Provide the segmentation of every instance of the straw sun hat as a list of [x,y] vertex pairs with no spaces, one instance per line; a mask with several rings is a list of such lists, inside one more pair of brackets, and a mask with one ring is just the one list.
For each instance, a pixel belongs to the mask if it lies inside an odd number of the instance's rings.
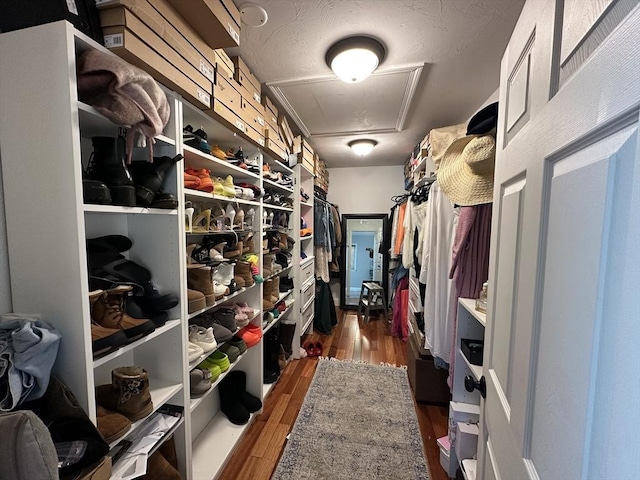
[[453,203],[463,206],[470,206],[493,202],[493,189],[495,158],[495,139],[489,135],[480,136],[468,136],[455,140],[448,148],[442,158],[437,174],[438,183],[445,194]]

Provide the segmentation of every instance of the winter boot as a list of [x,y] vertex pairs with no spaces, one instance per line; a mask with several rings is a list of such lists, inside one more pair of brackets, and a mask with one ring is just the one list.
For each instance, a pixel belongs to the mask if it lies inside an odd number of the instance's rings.
[[285,277],[280,277],[279,284],[279,292],[283,293],[293,289],[293,280],[292,278],[288,276],[283,276]]
[[238,395],[240,402],[250,413],[254,413],[258,411],[262,408],[262,403],[260,399],[247,392],[246,387],[246,374],[244,371],[236,370],[227,376],[232,376],[231,380],[236,381],[238,388]]
[[235,310],[231,308],[227,307],[222,307],[215,311],[213,314],[214,321],[219,324],[228,329],[229,331],[234,332],[237,330],[237,323],[236,319]]
[[122,414],[132,421],[136,421],[150,414],[154,410],[149,388],[149,381],[147,372],[143,368],[134,366],[127,367],[120,367],[112,370],[112,383],[109,385],[99,385],[96,389],[96,396],[97,404],[107,409]]
[[277,380],[280,374],[280,368],[278,362],[278,356],[280,344],[278,340],[277,334],[269,332],[264,342],[264,348],[263,352],[264,360],[264,375],[263,379],[265,383],[272,383]]
[[263,285],[263,310],[267,311],[268,310],[272,310],[274,307],[274,303],[271,299],[272,286],[273,282],[271,279],[265,281]]
[[236,262],[235,271],[236,276],[234,278],[238,277],[242,278],[245,287],[250,287],[255,283],[253,277],[251,273],[251,268],[249,262],[243,261]]
[[101,181],[106,184],[110,191],[112,199],[114,205],[129,206],[136,206],[135,190],[131,175],[126,165],[126,156],[125,139],[122,135],[117,137],[92,137],[93,149],[93,156],[90,161],[87,173],[91,179]]
[[271,295],[271,301],[275,303],[279,301],[279,294],[280,294],[279,290],[280,278],[279,276],[275,276],[272,280]]
[[88,179],[83,179],[83,202],[89,204],[101,204],[105,205],[112,204],[112,199],[110,191],[104,182]]
[[224,258],[229,259],[242,256],[243,250],[243,243],[242,241],[238,241],[238,242],[223,253]]
[[129,430],[131,426],[130,420],[122,414],[110,411],[101,406],[97,406],[97,426],[98,430],[104,438],[106,442],[110,444],[125,435]]
[[212,274],[212,269],[209,267],[202,267],[204,268],[189,269],[187,272],[187,286],[189,289],[196,290],[204,294],[207,307],[208,306],[212,306],[216,300],[220,299],[225,295],[229,294],[229,289],[225,286],[213,281]]
[[[230,422],[237,425],[244,425],[249,421],[250,415],[249,411],[240,401],[240,396],[245,385],[242,382],[242,378],[238,377],[237,373],[245,373],[238,370],[232,370],[219,385],[220,403],[220,410],[226,415]],[[243,378],[246,380],[246,376]]]
[[213,281],[228,288],[230,294],[234,293],[237,290],[236,285],[234,278],[234,264],[230,263],[223,263],[214,268]]
[[160,451],[156,451],[147,459],[147,470],[146,474],[139,478],[142,480],[183,480],[182,476],[174,466],[170,464],[170,463]]
[[184,157],[180,153],[173,158],[166,156],[158,157],[154,157],[154,162],[142,161],[132,162],[129,168],[134,182],[136,193],[136,198],[139,205],[148,206],[152,204],[156,195],[160,190],[163,184],[165,177],[171,168]]
[[292,346],[294,337],[296,333],[297,326],[295,323],[291,324],[281,322],[279,326],[279,339],[280,343],[283,347],[286,354],[287,361],[291,356],[293,352]]
[[151,333],[156,329],[154,323],[146,319],[135,319],[126,314],[124,308],[124,297],[133,288],[129,286],[120,286],[106,291],[98,290],[90,293],[91,316],[94,321],[103,327],[122,330],[126,336],[128,341],[133,341]]

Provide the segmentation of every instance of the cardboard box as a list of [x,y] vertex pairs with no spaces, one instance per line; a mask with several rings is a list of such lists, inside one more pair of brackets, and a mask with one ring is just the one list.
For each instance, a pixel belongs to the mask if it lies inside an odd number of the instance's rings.
[[61,480],[110,480],[112,473],[112,461],[110,456],[103,456],[100,460],[93,464],[86,467],[79,472],[63,476],[61,476]]
[[121,5],[130,10],[149,27],[186,59],[190,62],[191,51],[195,48],[195,53],[202,59],[202,63],[196,66],[205,76],[210,77],[216,61],[216,56],[213,49],[204,42],[166,0],[152,0],[152,4],[146,0],[95,0],[99,10],[111,8]]
[[280,126],[283,137],[287,145],[291,146],[293,144],[294,136],[292,130],[291,130],[286,117],[283,115],[278,116],[278,125]]
[[253,128],[257,132],[259,132],[261,137],[264,137],[264,132],[265,122],[263,114],[255,109],[253,105],[243,96],[241,96],[241,108],[240,112],[237,112],[241,118],[245,123]]
[[233,80],[228,80],[224,75],[220,75],[217,71],[215,81],[213,88],[213,98],[221,103],[235,113],[240,111],[242,107],[241,104],[241,98],[240,93],[236,90],[232,84]]
[[245,133],[246,127],[243,121],[236,114],[217,99],[213,99],[213,108],[204,112],[208,114],[215,119],[226,125],[234,131]]
[[215,63],[216,69],[220,71],[229,79],[233,79],[235,67],[233,63],[230,58],[223,49],[217,49],[213,52],[215,52],[216,61]]
[[262,103],[268,111],[270,111],[277,120],[278,117],[278,110],[270,98],[263,94],[262,97]]
[[267,108],[265,108],[265,121],[268,126],[275,132],[278,132],[279,136],[280,134],[280,129],[277,122],[277,117],[273,115],[273,113]]
[[234,77],[238,83],[248,89],[256,101],[260,104],[262,100],[261,89],[261,83],[250,71],[248,67],[240,57],[235,56],[230,58],[233,62],[235,67],[235,72]]
[[122,6],[100,11],[99,13],[103,30],[112,27],[119,27],[124,26],[184,74],[205,90],[211,92],[211,84],[213,81],[213,70],[211,67],[207,72],[211,74],[211,79],[204,75],[194,64],[199,65],[199,61],[194,57],[193,62],[189,62],[146,25],[129,10]]
[[304,139],[301,135],[297,135],[299,136],[294,137],[293,146],[293,153],[298,154],[302,153],[305,149],[307,152],[307,156],[310,156],[310,162],[313,162],[313,157],[314,151],[312,147],[305,138]]
[[193,104],[204,109],[209,108],[211,104],[211,91],[206,91],[199,86],[176,68],[131,32],[125,27],[109,27],[104,30],[105,46],[122,58],[132,64],[144,70],[159,82],[171,90],[175,90]]
[[167,0],[175,9],[203,39],[211,48],[225,48],[238,46],[240,42],[240,15],[239,11],[232,1],[212,0]]
[[265,148],[270,155],[270,156],[278,158],[286,161],[288,156],[286,151],[282,148],[281,144],[276,143],[273,139],[265,139]]
[[258,144],[262,147],[265,147],[265,137],[250,124],[248,122],[246,125],[245,131],[245,135],[252,140]]
[[265,119],[265,107],[258,101],[256,101],[257,93],[251,84],[249,89],[243,85],[234,80],[234,81],[238,86],[240,92],[244,100],[251,104],[254,109],[259,112],[262,118]]

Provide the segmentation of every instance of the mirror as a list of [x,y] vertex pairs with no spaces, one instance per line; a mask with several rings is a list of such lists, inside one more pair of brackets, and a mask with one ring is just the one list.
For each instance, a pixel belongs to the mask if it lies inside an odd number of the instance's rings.
[[374,281],[384,286],[386,292],[388,282],[387,273],[388,267],[387,254],[380,254],[380,246],[384,239],[384,233],[387,227],[387,215],[383,214],[362,215],[352,214],[346,214],[342,216],[343,247],[344,251],[342,255],[343,263],[341,270],[341,308],[357,308],[361,291],[362,283],[368,281]]

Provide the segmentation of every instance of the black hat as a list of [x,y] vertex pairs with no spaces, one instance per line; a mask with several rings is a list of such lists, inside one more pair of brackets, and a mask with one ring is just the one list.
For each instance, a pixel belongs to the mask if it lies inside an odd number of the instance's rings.
[[498,115],[498,101],[485,107],[479,111],[472,117],[467,126],[467,130],[466,135],[483,135],[487,134],[496,128]]

